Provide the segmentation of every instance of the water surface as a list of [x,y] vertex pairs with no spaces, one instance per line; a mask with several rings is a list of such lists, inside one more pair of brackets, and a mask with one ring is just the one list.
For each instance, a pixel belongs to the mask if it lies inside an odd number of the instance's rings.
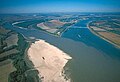
[[42,39],[59,48],[71,56],[73,58],[67,64],[65,68],[68,68],[67,74],[69,75],[73,82],[120,82],[120,77],[119,79],[120,73],[120,49],[119,49],[107,42],[95,35],[90,32],[86,25],[88,21],[83,21],[81,26],[80,27],[76,25],[68,29],[67,31],[63,33],[62,37],[56,37],[45,32],[33,29],[23,29],[14,27],[10,24],[6,24],[5,27],[16,31],[22,34],[27,37],[34,37],[37,39]]

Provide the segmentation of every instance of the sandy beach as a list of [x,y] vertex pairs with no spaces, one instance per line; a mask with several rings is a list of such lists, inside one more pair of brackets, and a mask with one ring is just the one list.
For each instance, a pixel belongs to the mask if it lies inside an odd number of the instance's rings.
[[34,65],[35,69],[37,69],[39,73],[39,76],[42,80],[42,82],[70,82],[70,80],[65,81],[67,80],[65,79],[64,78],[64,74],[62,73],[64,70],[63,68],[71,57],[56,47],[53,46],[43,40],[38,40],[40,41],[35,41],[37,42],[33,43],[32,44],[28,50],[28,56],[30,60]]

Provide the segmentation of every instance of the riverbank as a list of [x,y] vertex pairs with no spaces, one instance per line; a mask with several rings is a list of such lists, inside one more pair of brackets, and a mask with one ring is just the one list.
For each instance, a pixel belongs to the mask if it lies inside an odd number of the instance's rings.
[[43,40],[38,40],[40,41],[35,41],[37,42],[33,43],[32,44],[28,50],[28,56],[30,60],[31,60],[34,65],[34,67],[38,70],[39,74],[39,76],[43,82],[53,82],[51,81],[58,82],[70,82],[70,80],[68,80],[64,79],[63,68],[71,57],[69,56],[68,55],[57,48],[51,45]]
[[90,21],[87,26],[90,31],[94,34],[108,42],[115,46],[115,47],[120,48],[119,40],[120,42],[119,38],[120,40],[120,38],[117,37],[120,37],[120,36],[119,36],[116,34],[112,33],[100,28],[90,26],[89,23],[91,23]]

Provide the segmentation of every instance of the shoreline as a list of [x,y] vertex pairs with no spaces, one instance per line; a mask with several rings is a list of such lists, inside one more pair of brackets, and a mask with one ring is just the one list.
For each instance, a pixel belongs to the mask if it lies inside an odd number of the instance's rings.
[[119,46],[113,42],[109,40],[103,36],[98,34],[97,32],[92,29],[91,28],[89,25],[90,22],[92,22],[91,20],[87,25],[88,29],[94,34],[99,37],[111,44],[117,48],[120,48],[120,46]]
[[35,41],[35,43],[32,43],[29,49],[28,50],[28,54],[29,60],[33,63],[34,67],[34,68],[38,70],[39,74],[38,75],[40,79],[41,77],[42,82],[53,82],[51,81],[58,82],[70,82],[70,79],[66,80],[67,79],[64,79],[65,74],[63,73],[64,69],[63,69],[67,62],[71,59],[72,59],[71,57],[56,47],[48,43],[43,40],[38,40],[40,41]]
[[[49,35],[55,36],[55,37],[60,37],[61,36],[55,35],[55,34],[51,33],[50,32],[46,31],[44,29],[40,29],[40,31],[43,31],[45,33],[49,34]],[[24,27],[19,27],[19,26],[13,25],[14,27],[17,27],[21,29],[24,29],[27,30],[27,28],[24,28]],[[32,29],[39,30],[35,28]],[[12,23],[13,24],[13,23]]]

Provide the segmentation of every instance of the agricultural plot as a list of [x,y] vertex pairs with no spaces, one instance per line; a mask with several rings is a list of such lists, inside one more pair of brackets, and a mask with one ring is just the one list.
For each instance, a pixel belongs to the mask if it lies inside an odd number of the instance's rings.
[[0,82],[8,82],[9,74],[12,72],[16,70],[12,63],[12,60],[8,59],[9,60],[6,60],[2,62],[0,62]]

